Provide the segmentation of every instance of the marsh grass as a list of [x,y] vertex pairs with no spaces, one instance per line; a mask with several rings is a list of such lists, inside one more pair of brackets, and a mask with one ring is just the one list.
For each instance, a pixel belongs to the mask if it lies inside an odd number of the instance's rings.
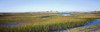
[[[16,27],[12,27],[8,28],[4,27],[5,28],[0,27],[0,32],[47,32],[51,30],[57,30],[69,28],[73,28],[77,26],[80,26],[88,22],[90,22],[96,18],[100,17],[99,15],[94,15],[96,14],[92,15],[84,15],[84,17],[80,15],[74,16],[64,16],[56,14],[55,15],[53,14],[45,14],[47,15],[41,14],[36,14],[32,16],[17,16],[3,17],[5,18],[1,17],[0,19],[0,23],[4,24],[8,22],[28,22],[28,24],[26,24],[20,25]],[[47,17],[44,19],[40,18],[44,16],[49,16],[51,17]]]
[[[59,21],[47,22],[49,21],[45,22],[39,23],[34,24],[36,23],[32,24],[33,23],[26,25],[17,27],[11,28],[13,29],[8,28],[9,30],[7,31],[12,30],[9,32],[16,31],[20,32],[23,31],[26,32],[24,31],[28,32],[26,31],[31,32],[39,32],[43,31],[44,32],[48,32],[50,30],[59,30],[63,28],[73,28],[73,27],[82,25],[87,22],[84,21],[91,21],[89,20],[83,19],[85,20],[81,19],[75,19],[78,20],[78,21],[66,21],[68,20],[64,21]],[[18,31],[20,29],[22,30],[20,31]],[[72,20],[73,20],[73,19],[72,18]],[[79,21],[79,20],[80,20],[81,21]],[[2,31],[3,31],[3,30],[2,29]],[[4,29],[4,31],[5,31],[5,30]],[[18,28],[19,28],[19,29],[18,29]]]
[[96,25],[85,26],[85,27],[74,28],[70,30],[64,31],[65,32],[74,32],[72,31],[77,32],[86,32],[97,31],[95,30],[100,29],[100,24],[96,24]]

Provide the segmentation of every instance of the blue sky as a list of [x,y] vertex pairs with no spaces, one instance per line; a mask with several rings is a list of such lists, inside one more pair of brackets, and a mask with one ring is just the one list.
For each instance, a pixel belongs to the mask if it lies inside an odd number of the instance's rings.
[[100,0],[0,0],[0,12],[30,12],[43,11],[51,11],[49,10],[58,11],[89,11],[100,10]]

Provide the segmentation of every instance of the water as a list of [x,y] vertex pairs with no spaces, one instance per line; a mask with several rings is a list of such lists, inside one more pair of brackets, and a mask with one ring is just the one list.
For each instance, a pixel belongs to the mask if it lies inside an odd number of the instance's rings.
[[79,13],[58,13],[58,14],[66,16],[73,14],[81,14]]
[[8,22],[8,23],[0,25],[0,27],[13,27],[18,26],[23,24],[27,24],[24,22],[18,22],[20,23],[14,22]]
[[98,24],[100,24],[100,19],[97,19],[89,23],[83,25],[86,26]]
[[[92,22],[87,23],[82,26],[75,27],[75,28],[87,26],[98,24],[100,24],[100,19],[95,19],[97,20],[93,20]],[[63,32],[65,30],[69,30],[73,28],[68,29],[68,28],[64,29],[59,30],[61,31],[54,30],[56,31],[48,31],[51,32],[58,32],[62,31]],[[93,28],[89,28],[87,29],[91,29]]]
[[94,14],[92,13],[58,13],[58,14],[66,16],[73,14]]

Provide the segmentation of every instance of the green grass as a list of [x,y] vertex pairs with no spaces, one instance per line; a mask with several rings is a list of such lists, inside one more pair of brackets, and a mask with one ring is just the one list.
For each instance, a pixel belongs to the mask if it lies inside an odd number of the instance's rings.
[[[69,27],[72,28],[76,26],[80,26],[87,22],[87,21],[90,21],[90,19],[87,20],[87,19],[69,19],[65,21],[47,21],[47,22],[42,22],[42,23],[34,23],[33,25],[31,22],[30,24],[22,26],[21,27],[19,26],[19,27],[15,27],[11,29],[11,28],[8,28],[9,30],[4,30],[4,31],[8,31],[11,30],[10,32],[12,32],[12,31],[18,31],[18,32],[21,32],[21,31],[28,31],[28,32],[41,32],[42,30],[43,32],[47,32],[48,30],[58,30],[63,28],[69,28]],[[71,21],[71,20],[76,20],[76,21]],[[22,30],[20,31],[20,30]],[[70,21],[69,20],[70,20]],[[86,21],[86,22],[85,21]],[[3,30],[2,30],[3,31]],[[18,30],[19,30],[19,31]]]
[[[72,16],[74,15],[70,16],[64,16],[56,14],[55,15],[49,14],[44,14],[46,15],[42,14],[35,14],[31,16],[11,16],[7,17],[9,16],[5,17],[0,17],[0,24],[4,24],[10,22],[28,22],[28,24],[24,24],[16,27],[4,28],[0,27],[0,32],[48,32],[50,30],[58,30],[68,28],[72,28],[78,26],[80,26],[88,22],[90,22],[95,19],[100,17],[99,14],[88,15],[84,15],[80,16],[82,15]],[[44,19],[40,18],[43,16],[49,16],[51,17],[47,17]]]
[[[96,30],[99,28],[100,28],[100,24],[95,24],[97,25],[86,26],[84,27],[74,28],[70,30],[64,31],[65,32],[74,32],[72,31],[77,32],[88,32]],[[89,28],[90,28],[90,29],[89,30]],[[87,30],[86,31],[86,29],[87,29]]]

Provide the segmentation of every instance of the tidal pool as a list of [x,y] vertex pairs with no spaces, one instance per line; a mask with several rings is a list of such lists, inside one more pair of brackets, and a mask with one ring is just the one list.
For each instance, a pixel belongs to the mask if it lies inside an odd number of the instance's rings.
[[1,24],[0,27],[13,27],[21,25],[26,24],[26,22],[9,22],[5,24]]

